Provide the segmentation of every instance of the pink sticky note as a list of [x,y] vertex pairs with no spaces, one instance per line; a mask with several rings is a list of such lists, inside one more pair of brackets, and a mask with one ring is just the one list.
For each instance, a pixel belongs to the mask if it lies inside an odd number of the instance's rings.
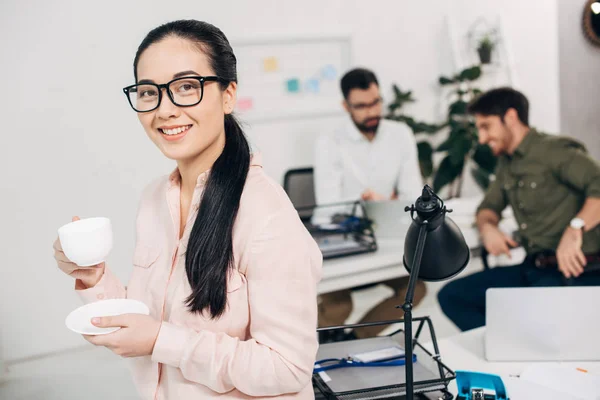
[[251,98],[239,98],[237,102],[237,106],[240,111],[245,111],[249,110],[253,108],[253,99]]

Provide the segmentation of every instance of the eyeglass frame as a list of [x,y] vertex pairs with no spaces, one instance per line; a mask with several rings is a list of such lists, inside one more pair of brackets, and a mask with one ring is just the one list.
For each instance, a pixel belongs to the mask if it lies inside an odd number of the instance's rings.
[[383,104],[384,100],[382,96],[379,96],[378,98],[371,103],[367,104],[363,103],[353,104],[347,101],[346,102],[350,108],[356,111],[364,111]]
[[[137,83],[123,88],[123,91],[127,98],[130,105],[135,112],[142,113],[150,112],[158,109],[161,103],[163,94],[163,90],[164,88],[169,98],[173,104],[179,107],[192,107],[197,105],[202,101],[204,93],[204,82],[215,82],[228,83],[232,81],[218,76],[185,76],[176,78],[164,84],[158,84],[149,82],[147,83]],[[199,81],[201,86],[201,95],[199,100],[195,104],[184,105],[178,104],[174,99],[173,93],[169,90],[169,86],[174,82],[185,79],[195,79]],[[151,109],[143,111],[138,111],[132,103],[129,90],[142,85],[150,85],[158,88],[158,101],[156,106]]]

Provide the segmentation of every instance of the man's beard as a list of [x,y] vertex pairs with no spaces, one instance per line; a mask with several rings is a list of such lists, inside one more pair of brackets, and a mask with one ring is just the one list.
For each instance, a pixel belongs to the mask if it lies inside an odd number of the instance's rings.
[[[375,135],[378,129],[381,119],[381,117],[373,117],[375,118],[370,118],[360,123],[353,119],[353,121],[358,130],[366,134],[371,134]],[[367,123],[372,122],[374,121],[378,122],[372,125],[367,125]]]

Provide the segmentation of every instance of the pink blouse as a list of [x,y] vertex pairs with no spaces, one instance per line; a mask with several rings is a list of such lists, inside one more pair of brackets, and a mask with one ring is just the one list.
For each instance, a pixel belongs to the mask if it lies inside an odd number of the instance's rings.
[[301,222],[296,211],[282,188],[264,173],[259,155],[254,155],[252,160],[233,231],[233,247],[235,266],[227,281],[227,309],[221,318],[213,320],[206,314],[190,314],[184,300],[192,293],[185,271],[185,250],[205,184],[208,172],[201,175],[198,179],[183,237],[179,241],[180,221],[180,176],[178,171],[155,181],[144,190],[137,218],[137,234],[131,279],[125,288],[107,267],[96,287],[77,291],[86,302],[112,298],[130,298],[142,301],[150,308],[150,315],[162,322],[152,355],[131,359],[134,380],[143,399],[175,400],[221,398],[226,399],[246,399],[252,396],[263,398],[276,395],[278,399],[314,399],[311,378],[318,343],[316,334],[317,318],[317,284],[321,277],[322,257],[318,247]]

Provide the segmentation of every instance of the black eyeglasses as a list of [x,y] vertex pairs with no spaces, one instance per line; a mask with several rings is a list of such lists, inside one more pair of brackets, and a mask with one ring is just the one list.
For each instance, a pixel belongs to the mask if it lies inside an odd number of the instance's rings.
[[383,104],[383,98],[379,97],[370,103],[357,103],[355,104],[347,103],[349,107],[357,111],[361,111],[372,108],[372,107],[379,106],[382,102]]
[[162,89],[166,89],[167,94],[174,105],[182,107],[190,107],[199,104],[203,98],[204,86],[205,82],[218,82],[227,83],[231,81],[217,76],[188,76],[174,79],[164,84],[145,83],[126,86],[123,90],[132,108],[138,113],[149,112],[158,108],[162,99]]

